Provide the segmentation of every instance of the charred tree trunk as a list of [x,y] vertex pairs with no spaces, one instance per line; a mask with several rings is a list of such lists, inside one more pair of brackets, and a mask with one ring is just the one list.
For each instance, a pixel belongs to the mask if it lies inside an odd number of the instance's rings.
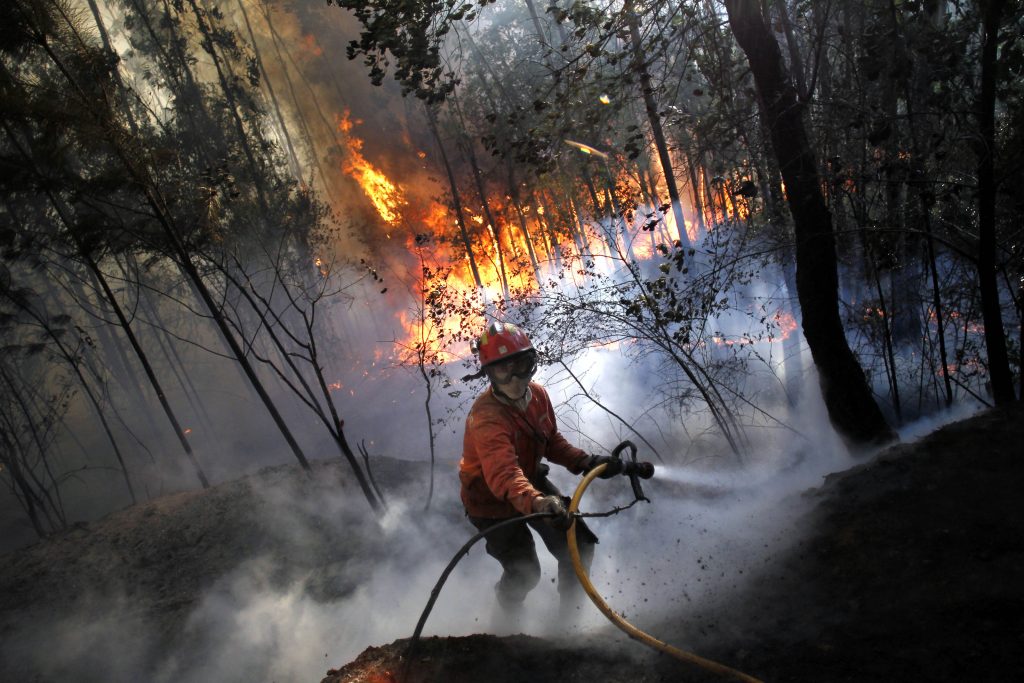
[[103,291],[144,370],[154,390],[167,418],[187,457],[191,463],[203,488],[208,488],[210,484],[203,471],[180,424],[146,355],[132,329],[128,320],[116,299],[115,295],[98,266],[92,258],[83,252],[82,256],[89,269],[93,272]]
[[992,392],[996,405],[1005,405],[1016,401],[1006,344],[997,278],[995,209],[996,185],[994,162],[995,142],[996,64],[999,28],[1005,0],[989,0],[980,4],[984,10],[982,44],[981,75],[981,90],[977,101],[979,130],[978,152],[978,205],[979,225],[978,266],[981,307],[985,328],[985,339]]
[[774,149],[785,184],[796,235],[797,287],[803,318],[803,330],[819,373],[824,399],[832,423],[845,440],[854,445],[877,445],[894,440],[897,436],[886,421],[873,397],[862,369],[847,343],[838,309],[838,275],[831,215],[822,195],[817,165],[804,126],[801,109],[781,55],[780,49],[756,4],[742,0],[725,0],[732,31],[748,59],[771,135]]

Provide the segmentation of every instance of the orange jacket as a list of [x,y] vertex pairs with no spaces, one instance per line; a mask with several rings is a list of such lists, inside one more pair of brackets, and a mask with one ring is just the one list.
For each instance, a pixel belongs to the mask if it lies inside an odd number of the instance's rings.
[[463,454],[460,464],[461,498],[468,514],[475,517],[502,518],[531,513],[533,499],[543,494],[534,486],[539,481],[538,466],[542,457],[565,467],[574,474],[580,473],[588,454],[572,445],[558,432],[554,412],[547,393],[540,385],[530,382],[531,398],[525,412],[501,402],[489,388],[477,398],[470,411],[466,423]]

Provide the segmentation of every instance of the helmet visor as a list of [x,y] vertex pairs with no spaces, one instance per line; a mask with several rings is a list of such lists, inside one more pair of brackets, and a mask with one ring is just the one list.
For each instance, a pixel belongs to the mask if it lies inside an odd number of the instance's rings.
[[528,380],[533,377],[538,367],[537,356],[536,352],[528,352],[488,366],[486,370],[491,379],[499,383],[508,381],[513,377],[520,379]]

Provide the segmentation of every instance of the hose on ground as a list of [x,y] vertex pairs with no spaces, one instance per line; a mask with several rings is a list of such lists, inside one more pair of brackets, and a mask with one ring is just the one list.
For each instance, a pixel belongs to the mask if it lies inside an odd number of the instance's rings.
[[[713,673],[748,683],[763,683],[758,679],[719,663],[679,649],[652,636],[634,626],[609,607],[592,583],[582,562],[577,544],[575,523],[567,531],[568,546],[576,575],[589,598],[607,618],[630,637],[679,660],[695,665]],[[594,479],[602,473],[607,465],[601,465],[588,472],[575,491],[568,509],[570,513],[575,514],[585,492]]]
[[[716,662],[676,648],[640,630],[610,608],[593,585],[581,560],[576,535],[576,526],[574,522],[567,531],[567,542],[576,575],[586,593],[606,618],[632,638],[676,659],[704,669],[717,675],[748,683],[762,683],[759,679]],[[424,625],[445,583],[457,564],[479,540],[500,529],[535,519],[553,517],[558,513],[542,512],[504,520],[476,534],[463,545],[446,567],[432,590],[428,602],[419,619],[412,637],[403,655],[405,662],[402,680],[408,680],[413,652],[421,636]],[[639,484],[639,477],[648,478],[654,471],[640,475],[635,467],[629,471],[635,499],[630,504],[601,513],[582,513],[578,511],[580,502],[589,485],[603,473],[608,465],[602,464],[587,473],[574,492],[568,510],[574,518],[611,516],[627,509],[641,500],[647,500]],[[626,440],[613,451],[614,458],[627,446],[632,448],[633,465],[637,465],[635,446]]]

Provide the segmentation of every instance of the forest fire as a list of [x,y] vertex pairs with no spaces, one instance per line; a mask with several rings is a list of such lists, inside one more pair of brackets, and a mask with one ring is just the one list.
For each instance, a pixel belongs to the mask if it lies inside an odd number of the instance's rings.
[[354,123],[350,118],[350,113],[347,109],[338,120],[338,129],[342,134],[348,153],[343,169],[345,173],[357,181],[384,221],[393,226],[398,225],[402,217],[402,209],[407,203],[403,192],[383,173],[366,160],[362,153],[363,140],[352,135]]
[[[610,635],[601,610],[556,599],[557,563],[544,554],[541,581],[514,619],[504,619],[494,588],[500,566],[479,547],[461,568],[413,657],[408,636],[441,566],[470,534],[454,466],[476,394],[504,370],[457,379],[479,366],[468,342],[493,320],[521,323],[539,356],[510,363],[517,378],[536,372],[550,404],[542,421],[585,453],[601,453],[624,436],[667,465],[646,506],[620,507],[624,478],[594,482],[621,517],[593,521],[603,544],[593,563],[598,589],[667,639],[717,655],[766,680],[1007,680],[1020,669],[1019,546],[1024,518],[1011,514],[1024,473],[1020,288],[1024,262],[1019,216],[1021,98],[1012,58],[1024,54],[1019,3],[833,3],[807,19],[807,3],[457,3],[433,6],[351,2],[104,2],[21,0],[0,4],[6,164],[18,171],[0,185],[1,481],[4,485],[0,569],[0,680],[318,680],[328,661],[344,662],[376,643],[353,669],[331,669],[327,683],[562,683],[566,680],[692,680],[697,673]],[[483,429],[479,451],[508,455],[508,430]],[[924,440],[925,429],[978,412],[977,418]],[[571,489],[570,472],[554,470],[552,482]]]
[[[347,150],[343,171],[357,183],[389,230],[385,237],[394,239],[396,229],[404,232],[405,254],[414,256],[419,263],[400,266],[413,302],[395,315],[401,331],[389,355],[400,364],[423,365],[443,364],[465,357],[466,315],[450,315],[451,309],[483,311],[492,302],[537,295],[546,278],[559,280],[571,271],[574,282],[592,268],[609,273],[622,263],[649,261],[667,256],[666,245],[682,234],[690,245],[700,243],[703,230],[750,218],[752,191],[748,180],[718,176],[707,178],[703,169],[697,171],[701,211],[686,205],[683,226],[676,227],[676,211],[644,206],[644,192],[637,180],[625,171],[612,175],[613,156],[587,143],[564,138],[563,142],[597,165],[590,184],[589,200],[557,195],[551,188],[541,189],[526,202],[507,191],[489,193],[481,183],[474,200],[462,195],[450,205],[434,195],[429,199],[391,178],[363,155],[364,141],[354,133],[359,122],[346,110],[337,123]],[[792,314],[780,311],[773,316],[766,340],[770,343],[788,339],[800,326]],[[758,343],[763,337],[755,334],[738,337],[713,337],[707,341],[721,347],[742,347]],[[427,155],[404,136],[402,142],[421,162]],[[655,194],[666,194],[662,179],[651,179]]]

